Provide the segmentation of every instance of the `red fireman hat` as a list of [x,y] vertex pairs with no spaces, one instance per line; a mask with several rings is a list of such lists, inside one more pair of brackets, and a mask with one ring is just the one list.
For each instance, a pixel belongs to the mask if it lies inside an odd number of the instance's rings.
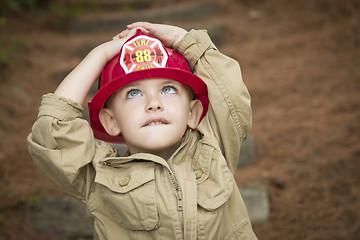
[[116,143],[123,143],[125,142],[121,134],[117,136],[110,136],[103,127],[99,119],[99,112],[104,106],[107,99],[116,91],[127,84],[140,80],[154,78],[168,78],[186,84],[192,88],[194,92],[194,98],[200,100],[203,106],[203,111],[200,122],[207,113],[209,103],[207,87],[204,81],[192,73],[186,59],[179,53],[173,49],[167,48],[156,38],[152,36],[143,34],[139,28],[135,35],[127,40],[122,47],[119,54],[109,61],[103,70],[99,82],[99,90],[88,104],[89,108],[90,121],[95,137],[104,141]]

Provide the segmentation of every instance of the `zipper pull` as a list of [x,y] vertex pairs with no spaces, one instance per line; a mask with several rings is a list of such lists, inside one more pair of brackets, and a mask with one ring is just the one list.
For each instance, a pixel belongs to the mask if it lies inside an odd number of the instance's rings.
[[182,197],[182,193],[181,191],[177,191],[177,195],[178,209],[179,211],[183,211],[183,206]]

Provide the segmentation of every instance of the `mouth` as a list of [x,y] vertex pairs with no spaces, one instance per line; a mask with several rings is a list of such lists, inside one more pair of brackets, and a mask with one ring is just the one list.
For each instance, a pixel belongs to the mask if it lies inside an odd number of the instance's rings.
[[154,119],[149,119],[148,122],[147,120],[143,126],[144,127],[152,126],[163,125],[169,124],[169,122],[165,119],[161,118],[158,118]]

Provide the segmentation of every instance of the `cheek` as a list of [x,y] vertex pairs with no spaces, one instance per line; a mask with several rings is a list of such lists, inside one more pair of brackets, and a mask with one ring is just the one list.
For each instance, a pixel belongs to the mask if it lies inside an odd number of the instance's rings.
[[114,104],[112,105],[114,116],[114,117],[117,123],[122,130],[129,124],[129,119],[130,119],[134,118],[132,116],[134,113],[133,108],[132,108],[126,104]]
[[173,110],[173,115],[176,116],[177,119],[185,124],[186,124],[190,117],[191,116],[190,107],[188,103],[181,103],[183,104],[178,104],[172,108]]
[[134,125],[139,118],[138,111],[137,111],[133,108],[122,108],[121,111],[118,111],[118,116],[117,114],[116,119],[118,122],[119,126],[123,127],[121,128],[124,129],[125,129],[130,126]]

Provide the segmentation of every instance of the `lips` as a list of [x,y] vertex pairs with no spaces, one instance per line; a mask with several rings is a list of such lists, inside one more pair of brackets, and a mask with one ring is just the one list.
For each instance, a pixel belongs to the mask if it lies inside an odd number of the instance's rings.
[[150,119],[144,123],[146,124],[143,125],[143,127],[154,126],[161,125],[165,125],[169,123],[166,119],[162,118],[154,118]]

